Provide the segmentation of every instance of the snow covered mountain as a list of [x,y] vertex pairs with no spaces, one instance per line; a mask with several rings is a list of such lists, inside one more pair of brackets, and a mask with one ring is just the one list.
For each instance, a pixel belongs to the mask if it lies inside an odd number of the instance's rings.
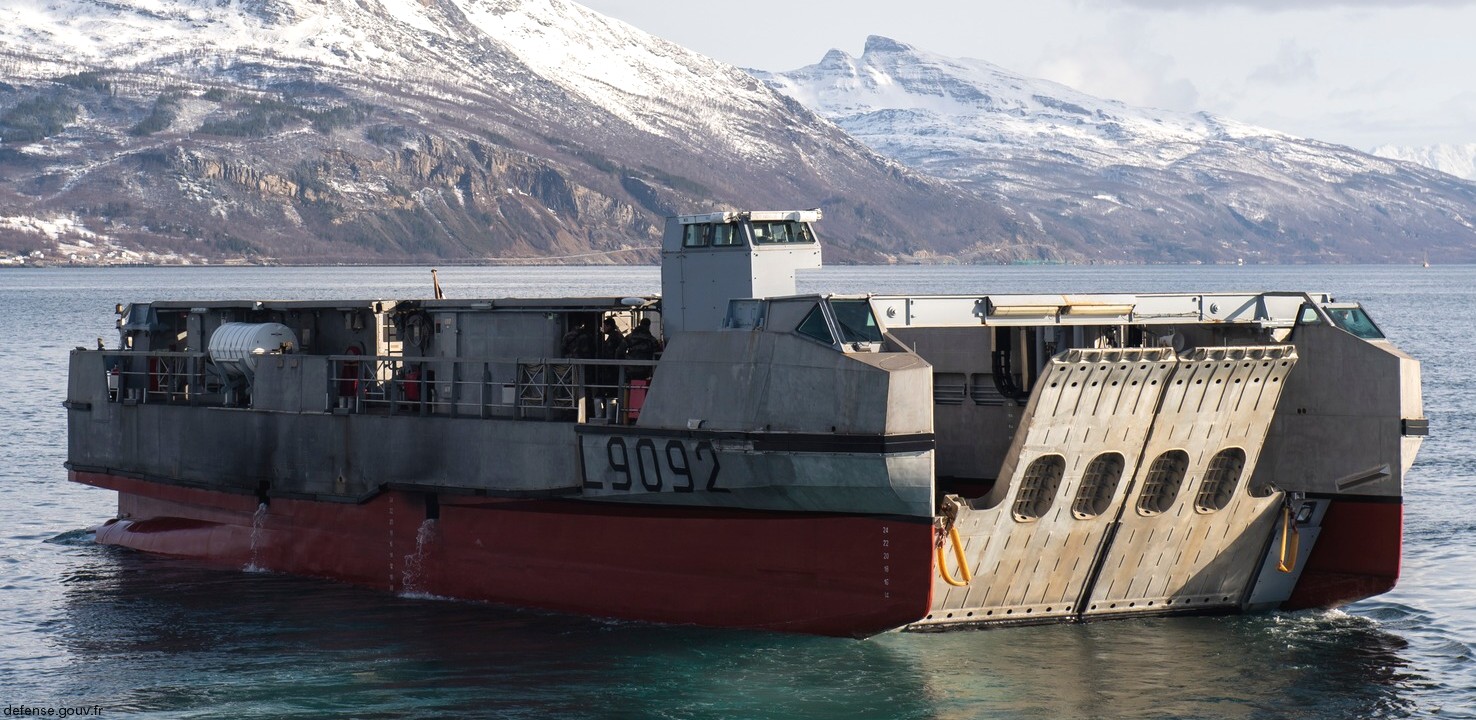
[[1013,75],[983,63],[938,57],[876,37],[860,59],[832,51],[820,64],[791,73],[752,76],[564,0],[18,0],[0,5],[0,263],[37,255],[102,261],[231,257],[325,262],[511,258],[609,262],[654,261],[662,215],[722,207],[824,207],[828,261],[1341,261],[1476,260],[1476,186],[1414,166],[1205,116],[1139,110]]
[[1372,154],[1381,157],[1415,163],[1468,180],[1476,181],[1476,142],[1466,144],[1445,144],[1420,147],[1387,145],[1377,147],[1371,150]]
[[886,160],[817,116],[740,71],[563,0],[20,0],[0,7],[0,252],[28,254],[86,237],[91,246],[147,248],[184,257],[234,255],[307,261],[528,257],[621,261],[654,260],[661,215],[717,207],[825,207],[832,259],[883,260],[931,250],[956,251],[982,234],[1039,237],[987,202]]
[[1413,261],[1426,251],[1447,261],[1476,259],[1476,185],[1405,162],[1387,160],[1344,147],[1296,137],[1202,113],[1188,114],[1141,108],[1096,98],[1054,83],[1025,78],[982,61],[944,57],[874,35],[859,58],[833,49],[817,64],[784,73],[753,72],[765,82],[825,116],[884,155],[929,174],[963,183],[1001,204],[1019,203],[1033,222],[1064,246],[1094,257],[1127,259],[1331,261]]

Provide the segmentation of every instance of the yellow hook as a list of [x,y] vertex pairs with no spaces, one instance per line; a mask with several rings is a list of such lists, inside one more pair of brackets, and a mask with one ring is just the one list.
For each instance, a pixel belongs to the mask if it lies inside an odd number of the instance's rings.
[[950,526],[948,530],[948,536],[953,548],[953,552],[962,577],[962,581],[956,580],[947,568],[946,560],[942,544],[938,545],[935,550],[937,563],[940,573],[947,584],[954,587],[967,587],[972,580],[972,574],[965,556],[961,541],[956,527]]

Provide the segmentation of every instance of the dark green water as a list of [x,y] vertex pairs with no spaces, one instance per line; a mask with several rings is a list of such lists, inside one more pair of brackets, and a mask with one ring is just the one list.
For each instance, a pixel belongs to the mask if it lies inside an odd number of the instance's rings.
[[[1395,592],[1339,611],[1242,617],[1161,619],[935,634],[890,634],[860,641],[609,622],[443,600],[398,597],[330,583],[260,573],[226,572],[94,545],[85,529],[113,514],[112,494],[64,481],[66,351],[112,335],[114,301],[195,297],[313,298],[427,296],[429,272],[419,269],[159,269],[0,271],[0,324],[5,340],[0,382],[0,707],[100,707],[104,717],[237,717],[1022,718],[1277,718],[1476,717],[1476,500],[1476,386],[1469,357],[1476,344],[1476,268],[833,268],[802,276],[802,290],[952,293],[1307,289],[1363,301],[1396,344],[1425,362],[1425,399],[1433,433],[1407,483],[1405,575]],[[441,274],[451,296],[642,294],[658,290],[655,269],[454,268]]]

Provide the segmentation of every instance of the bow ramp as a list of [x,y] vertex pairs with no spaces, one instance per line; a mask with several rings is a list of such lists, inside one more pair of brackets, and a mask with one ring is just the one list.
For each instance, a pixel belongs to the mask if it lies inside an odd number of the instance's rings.
[[944,510],[971,574],[941,561],[930,614],[914,627],[1007,621],[1036,622],[1106,615],[1237,609],[1246,602],[1277,530],[1282,494],[1272,487],[1248,487],[1287,375],[1297,359],[1292,346],[1196,348],[1180,354],[1171,349],[1072,350],[1054,357],[1038,380],[996,484],[986,496],[970,499],[948,496]]

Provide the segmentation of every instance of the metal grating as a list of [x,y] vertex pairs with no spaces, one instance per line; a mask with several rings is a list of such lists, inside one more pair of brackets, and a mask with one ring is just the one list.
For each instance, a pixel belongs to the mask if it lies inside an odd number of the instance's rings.
[[1065,459],[1059,455],[1046,455],[1036,459],[1027,467],[1021,479],[1013,509],[1014,518],[1018,522],[1029,522],[1037,520],[1046,514],[1053,505],[1065,468]]
[[1077,519],[1088,519],[1099,516],[1107,510],[1121,478],[1125,464],[1122,454],[1113,452],[1099,455],[1090,462],[1085,470],[1072,508],[1073,514]]
[[1188,454],[1181,450],[1169,450],[1155,459],[1149,470],[1138,500],[1137,507],[1138,513],[1145,516],[1159,515],[1171,508],[1178,494],[1188,467]]
[[1196,496],[1195,511],[1204,514],[1212,513],[1224,508],[1230,501],[1241,476],[1246,460],[1245,452],[1240,448],[1228,448],[1217,453],[1211,460]]

